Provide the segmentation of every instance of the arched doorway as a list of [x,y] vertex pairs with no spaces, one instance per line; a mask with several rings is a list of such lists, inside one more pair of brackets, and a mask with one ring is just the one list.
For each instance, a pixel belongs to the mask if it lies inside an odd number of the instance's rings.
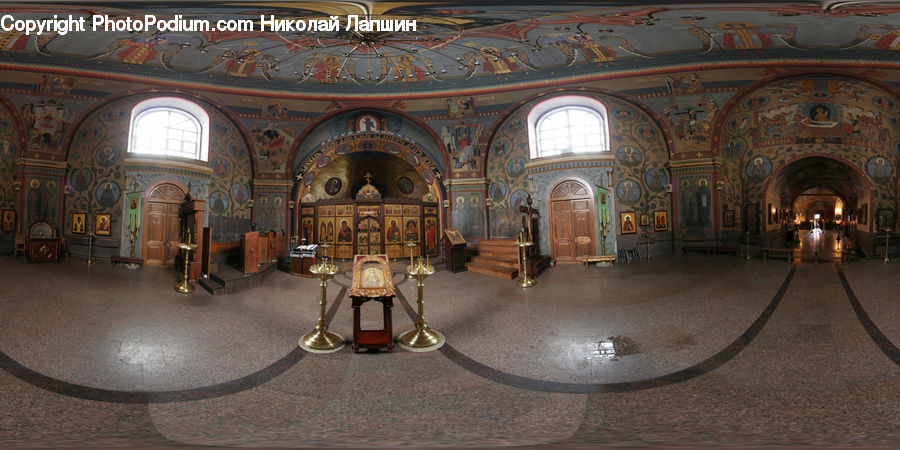
[[551,257],[560,262],[573,262],[582,256],[590,256],[596,254],[594,223],[595,215],[591,190],[579,180],[570,179],[559,182],[551,191],[550,198],[550,235]]
[[788,245],[801,250],[801,258],[804,254],[839,258],[842,250],[848,246],[847,238],[859,244],[867,244],[870,240],[872,206],[874,199],[871,182],[867,176],[853,164],[830,155],[812,154],[791,160],[779,168],[770,179],[765,190],[761,221],[774,245],[783,238]]
[[147,196],[144,220],[143,245],[143,254],[145,263],[149,265],[166,266],[174,265],[176,256],[179,251],[177,247],[180,236],[180,223],[179,212],[185,196],[185,191],[176,184],[168,183],[162,183],[153,188]]

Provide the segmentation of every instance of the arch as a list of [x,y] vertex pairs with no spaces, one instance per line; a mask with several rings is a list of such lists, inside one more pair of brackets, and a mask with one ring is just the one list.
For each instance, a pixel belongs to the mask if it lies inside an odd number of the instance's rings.
[[143,226],[141,243],[142,257],[148,265],[168,265],[173,264],[180,235],[180,226],[179,211],[187,191],[181,184],[171,180],[164,180],[156,183],[149,188],[144,198],[144,204],[142,210],[142,222]]
[[183,98],[190,101],[198,101],[210,106],[227,118],[239,133],[247,150],[247,155],[251,168],[251,174],[254,179],[258,172],[256,159],[253,155],[253,147],[246,131],[235,115],[221,104],[202,95],[180,90],[160,90],[156,87],[138,90],[128,91],[106,97],[99,102],[86,108],[72,123],[62,142],[62,148],[64,148],[63,160],[68,160],[76,132],[80,129],[86,120],[102,108],[127,97],[151,94],[161,97],[168,97]]
[[[762,200],[769,198],[772,191],[783,172],[792,167],[796,167],[797,163],[814,158],[822,158],[837,162],[845,168],[850,168],[849,172],[855,176],[855,178],[863,183],[863,191],[868,195],[869,200],[874,200],[874,192],[873,183],[869,176],[856,165],[842,158],[826,153],[816,152],[797,156],[786,161],[772,172],[765,184],[762,194]],[[866,221],[867,230],[871,230],[873,224],[871,218],[874,212],[869,206]],[[847,200],[840,192],[835,191],[837,195],[845,200]],[[764,211],[766,215],[770,211]],[[795,199],[791,198],[792,204]]]
[[[447,167],[449,167],[449,157],[447,149],[438,135],[432,128],[419,118],[406,112],[389,108],[379,104],[361,104],[350,110],[339,109],[321,116],[302,131],[295,140],[290,152],[290,156],[288,160],[291,170],[298,166],[298,158],[303,158],[303,161],[307,161],[315,155],[317,147],[313,147],[311,152],[307,155],[299,155],[298,152],[308,136],[323,126],[328,124],[338,115],[356,112],[363,112],[369,110],[381,111],[399,116],[413,123],[429,135],[442,159],[440,168],[445,172]],[[299,174],[294,173],[295,177]]]
[[588,97],[588,94],[595,94],[604,95],[621,100],[638,109],[649,117],[653,124],[659,131],[665,144],[667,159],[671,160],[673,142],[666,127],[662,125],[663,121],[655,111],[632,97],[612,90],[593,88],[582,88],[578,89],[564,88],[559,88],[552,91],[544,91],[530,96],[507,108],[493,124],[486,136],[490,137],[483,148],[482,154],[479,162],[482,168],[486,168],[488,157],[499,128],[505,125],[508,120],[522,108],[538,98],[547,97],[548,99],[558,96],[567,96]]
[[24,156],[27,148],[27,132],[24,121],[20,113],[10,101],[4,95],[0,94],[0,105],[6,109],[14,122],[18,136],[17,150],[17,154],[13,155],[13,159],[22,156]]
[[578,177],[567,177],[557,181],[547,193],[547,203],[549,212],[550,253],[552,258],[559,262],[577,262],[579,257],[596,255],[597,242],[595,242],[597,216],[594,204],[595,200],[593,192],[588,183]]
[[[129,133],[127,145],[127,153],[146,154],[149,153],[140,148],[139,138],[140,128],[143,122],[149,119],[150,115],[165,111],[170,119],[174,115],[184,117],[188,122],[196,136],[192,158],[205,162],[209,162],[209,146],[210,122],[209,115],[200,105],[178,97],[161,96],[143,100],[132,107],[129,125]],[[169,135],[171,126],[168,121],[164,129],[166,136],[162,136],[166,150],[162,155],[171,156],[188,157],[184,154],[170,155],[168,145],[171,139]],[[177,132],[181,130],[175,130],[177,134],[185,134]],[[144,136],[149,139],[154,136]],[[183,135],[181,142],[185,141]],[[145,130],[143,134],[149,134]]]
[[[531,109],[527,117],[527,125],[530,159],[548,156],[561,156],[582,153],[588,154],[609,151],[609,124],[606,105],[600,101],[592,97],[573,95],[559,95],[537,103]],[[576,152],[570,147],[570,151],[551,154],[543,148],[544,143],[541,137],[542,133],[551,131],[543,129],[549,119],[559,114],[569,114],[569,110],[575,113],[588,113],[587,119],[593,118],[597,121],[601,129],[599,138],[601,142],[597,143],[598,150],[587,152]],[[570,128],[564,135],[571,136]],[[575,144],[569,141],[570,145]]]
[[710,146],[715,155],[719,155],[726,131],[726,121],[747,96],[764,86],[772,84],[782,80],[810,75],[817,76],[828,75],[855,79],[875,86],[890,94],[896,99],[900,100],[900,90],[881,81],[861,76],[856,72],[850,72],[830,69],[821,71],[811,70],[800,70],[781,73],[757,81],[743,87],[737,93],[727,100],[719,111],[712,128],[717,131],[711,138]]

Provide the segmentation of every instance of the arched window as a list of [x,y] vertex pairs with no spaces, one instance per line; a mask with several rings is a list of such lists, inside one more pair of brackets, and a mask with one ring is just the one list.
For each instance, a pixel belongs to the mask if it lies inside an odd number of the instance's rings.
[[206,161],[208,160],[208,137],[209,119],[207,114],[200,106],[183,99],[172,97],[163,97],[147,100],[137,104],[132,111],[130,137],[128,151],[132,153],[178,157]]
[[568,154],[579,154],[609,151],[609,140],[605,106],[598,101],[590,98],[577,96],[562,96],[549,99],[536,105],[529,113],[528,120],[530,151],[531,157],[535,158]]

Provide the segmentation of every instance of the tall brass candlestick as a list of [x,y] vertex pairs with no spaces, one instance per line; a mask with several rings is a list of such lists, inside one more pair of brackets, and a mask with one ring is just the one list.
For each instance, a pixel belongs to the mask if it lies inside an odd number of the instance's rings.
[[320,303],[320,312],[316,327],[313,331],[303,336],[299,342],[300,347],[308,351],[318,353],[328,353],[338,351],[344,347],[344,339],[338,334],[328,331],[328,325],[326,321],[327,289],[328,280],[332,278],[338,271],[338,266],[324,262],[310,267],[310,272],[320,279],[321,294]]
[[[130,229],[130,237],[131,249],[130,256],[132,260],[135,259],[135,243],[138,227],[135,226]],[[140,266],[134,262],[129,262],[126,267],[133,270],[139,268]]]
[[407,275],[417,280],[417,293],[418,317],[415,325],[415,329],[403,333],[398,340],[398,344],[405,349],[419,352],[435,350],[443,345],[445,341],[444,335],[434,330],[429,329],[424,317],[424,279],[434,273],[434,267],[427,263],[420,262],[416,265],[411,264],[407,270]]
[[[522,253],[522,276],[518,284],[519,287],[526,288],[536,285],[536,281],[528,276],[527,269],[528,265],[527,260],[527,248],[533,246],[533,243],[529,241],[525,241],[522,239],[516,240],[516,245],[521,249]],[[521,233],[519,237],[522,237]]]
[[93,232],[89,232],[89,251],[87,263],[89,265],[94,263],[94,259],[92,253],[94,234]]
[[189,241],[177,244],[177,248],[184,250],[185,257],[184,270],[184,276],[183,281],[175,286],[175,290],[182,293],[192,293],[195,289],[193,285],[189,281],[190,253],[197,248],[197,245],[191,243]]

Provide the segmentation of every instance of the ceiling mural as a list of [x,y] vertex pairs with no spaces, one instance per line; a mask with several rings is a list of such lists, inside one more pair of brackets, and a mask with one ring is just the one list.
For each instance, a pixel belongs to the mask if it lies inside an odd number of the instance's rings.
[[[6,65],[65,67],[67,71],[102,72],[137,77],[156,77],[237,88],[344,94],[365,93],[456,91],[473,88],[522,87],[531,83],[589,78],[623,70],[644,70],[688,64],[798,60],[811,62],[826,59],[895,60],[900,38],[900,5],[889,3],[822,2],[776,3],[699,3],[684,5],[558,4],[520,6],[488,3],[374,3],[370,2],[230,3],[173,5],[135,2],[119,8],[101,4],[89,8],[64,5],[6,4],[3,11],[18,19],[47,19],[51,14],[85,20],[87,31],[53,32],[27,36],[19,31],[0,32],[0,44]],[[174,31],[136,31],[91,31],[93,17],[105,17],[102,26],[117,28],[149,15],[180,27]],[[666,81],[671,92],[688,92],[701,82],[688,76]],[[378,22],[375,27],[347,27],[352,15]],[[242,25],[243,30],[218,30],[219,21]],[[465,97],[449,106],[465,116]],[[415,29],[401,25],[406,20],[415,21]]]

